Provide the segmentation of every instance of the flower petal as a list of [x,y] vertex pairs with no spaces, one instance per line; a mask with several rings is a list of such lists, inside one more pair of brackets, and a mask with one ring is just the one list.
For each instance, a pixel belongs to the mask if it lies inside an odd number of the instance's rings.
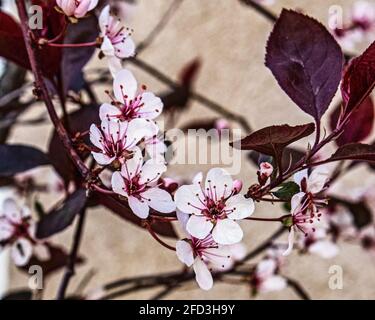
[[143,163],[143,158],[141,150],[137,147],[133,150],[133,157],[130,159],[125,161],[125,162],[122,166],[121,171],[121,175],[128,180],[130,180],[136,176],[141,171]]
[[166,191],[159,188],[151,188],[142,193],[141,195],[148,200],[148,205],[155,210],[160,212],[163,213],[169,213],[175,211],[176,207],[175,203],[174,203],[171,195]]
[[211,190],[216,194],[217,198],[219,198],[224,197],[224,198],[228,197],[232,193],[233,183],[232,177],[223,169],[219,168],[214,168],[208,171],[205,183],[205,188]]
[[20,266],[25,266],[29,261],[32,255],[32,245],[30,241],[24,238],[19,238],[13,245],[11,249],[11,255],[15,265]]
[[98,4],[99,0],[91,0],[90,3],[88,10],[89,11],[93,10]]
[[111,181],[113,191],[118,194],[126,197],[128,196],[127,192],[126,192],[124,179],[120,172],[117,171],[113,173]]
[[100,29],[102,33],[103,37],[106,33],[107,27],[109,23],[110,15],[110,5],[106,5],[102,10],[99,17],[99,23]]
[[319,167],[312,171],[307,181],[307,187],[308,191],[314,194],[318,193],[323,190],[324,187],[329,177],[329,173],[327,169],[323,166]]
[[132,196],[128,198],[128,202],[130,207],[135,215],[142,219],[146,219],[148,217],[149,213],[149,207],[147,201],[143,200],[140,200],[135,197]]
[[284,251],[282,255],[284,256],[288,256],[292,252],[294,245],[295,232],[293,228],[293,226],[290,230],[288,237],[288,248]]
[[116,74],[114,78],[113,88],[115,97],[119,102],[124,103],[129,100],[133,100],[136,94],[136,93],[138,86],[137,82],[132,72],[126,69],[123,69],[117,73]]
[[175,201],[178,208],[183,212],[190,214],[202,215],[202,210],[204,206],[200,200],[205,198],[204,197],[200,188],[198,185],[185,185],[180,187],[179,187],[174,196]]
[[103,149],[103,139],[104,139],[102,134],[98,127],[94,124],[93,123],[90,127],[90,140],[92,144],[96,147],[100,149]]
[[224,245],[229,245],[237,243],[241,241],[243,237],[243,232],[240,226],[234,221],[229,219],[226,219],[222,220],[218,220],[216,225],[213,230],[212,235],[214,240],[218,243]]
[[308,169],[304,169],[304,170],[298,172],[294,174],[293,178],[295,183],[299,185],[300,187],[301,185],[301,183],[304,178],[307,180],[308,178]]
[[148,160],[142,168],[140,173],[140,177],[139,182],[141,184],[150,184],[148,185],[156,184],[161,176],[166,170],[167,172],[167,167],[163,163],[157,162],[156,162],[151,159],[152,160]]
[[179,240],[176,244],[176,252],[178,259],[189,267],[193,265],[194,261],[194,257],[193,250],[189,242],[188,242],[184,240]]
[[247,199],[242,195],[238,194],[229,198],[226,203],[226,210],[233,210],[233,213],[228,214],[228,218],[232,219],[233,220],[238,220],[246,218],[250,216],[251,216],[255,209],[254,201],[251,199]]
[[207,237],[207,236],[211,231],[213,227],[213,226],[212,222],[205,217],[203,216],[198,216],[192,215],[189,219],[187,223],[186,228],[189,234],[199,239],[203,239]]
[[112,77],[116,77],[115,76],[118,72],[122,70],[122,64],[121,59],[120,59],[115,56],[107,56],[108,67],[112,76]]
[[102,120],[106,119],[110,120],[112,118],[116,118],[122,115],[122,113],[120,109],[113,105],[111,104],[106,103],[102,104],[99,111],[100,119]]
[[105,166],[111,164],[115,159],[115,157],[109,157],[106,155],[101,153],[93,152],[92,151],[92,155],[97,163],[100,165]]
[[270,277],[263,281],[259,287],[258,290],[263,293],[278,291],[280,291],[286,288],[287,284],[286,279],[280,276],[276,275],[271,277]]
[[123,59],[131,57],[135,55],[135,51],[136,47],[134,42],[131,37],[126,37],[123,42],[120,42],[114,45],[115,53],[116,57]]
[[308,251],[311,253],[316,254],[323,258],[324,259],[330,259],[334,257],[339,253],[339,249],[337,245],[328,240],[321,240],[314,243],[310,246],[309,247]]
[[12,237],[12,236],[15,231],[15,229],[7,220],[3,219],[0,218],[0,242],[3,241],[7,240]]
[[196,280],[200,288],[204,290],[209,290],[212,288],[213,284],[213,279],[211,274],[206,264],[202,261],[200,257],[197,257],[194,262],[193,267],[194,271],[196,275]]
[[81,0],[78,6],[74,12],[74,16],[77,18],[81,18],[85,16],[87,13],[89,9],[91,2],[91,0]]
[[143,104],[142,108],[140,109],[139,114],[144,118],[150,119],[154,119],[162,113],[163,107],[163,103],[160,98],[154,95],[153,93],[149,92],[145,92],[143,93],[142,93],[141,97]]
[[22,222],[22,216],[21,209],[18,205],[13,199],[9,198],[3,201],[3,210],[5,217],[13,223],[16,224],[21,224]]
[[135,145],[141,140],[146,137],[152,136],[154,131],[154,124],[149,121],[146,120],[141,118],[137,118],[130,121],[128,125],[126,142],[127,146],[130,145]]

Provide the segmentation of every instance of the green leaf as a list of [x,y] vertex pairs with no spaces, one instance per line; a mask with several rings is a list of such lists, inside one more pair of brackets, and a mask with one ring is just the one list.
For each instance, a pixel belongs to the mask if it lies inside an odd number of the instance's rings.
[[282,200],[289,201],[290,201],[293,196],[300,191],[300,189],[299,185],[294,182],[290,181],[282,184],[281,183],[281,188],[271,194]]

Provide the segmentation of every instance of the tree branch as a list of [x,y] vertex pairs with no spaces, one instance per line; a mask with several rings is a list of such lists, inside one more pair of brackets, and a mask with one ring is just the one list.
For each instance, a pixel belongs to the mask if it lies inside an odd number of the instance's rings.
[[21,26],[24,39],[32,71],[34,75],[37,90],[40,91],[56,131],[69,156],[83,177],[86,177],[89,173],[88,169],[73,147],[72,143],[65,128],[62,124],[57,114],[42,75],[40,66],[40,62],[38,58],[38,51],[33,45],[31,37],[32,32],[28,26],[28,17],[24,0],[17,0],[16,4],[21,22]]

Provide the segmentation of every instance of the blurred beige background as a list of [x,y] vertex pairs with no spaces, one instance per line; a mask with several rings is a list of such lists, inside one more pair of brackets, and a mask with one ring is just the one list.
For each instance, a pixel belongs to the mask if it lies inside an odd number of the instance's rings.
[[[311,121],[309,117],[297,108],[281,90],[263,63],[267,38],[272,28],[270,23],[251,9],[242,5],[237,0],[185,0],[168,25],[148,49],[141,54],[142,58],[175,79],[182,66],[196,57],[200,57],[203,63],[195,90],[222,104],[232,111],[246,116],[253,128],[282,123],[299,124]],[[91,289],[121,277],[151,274],[155,272],[177,271],[182,267],[174,253],[164,249],[144,231],[99,208],[89,211],[81,251],[89,262],[79,267],[69,289],[73,293],[78,284],[91,269],[97,273],[87,287]],[[357,245],[340,243],[341,253],[335,259],[325,260],[315,256],[299,256],[295,253],[289,257],[285,274],[301,282],[313,299],[369,299],[375,297],[375,261]],[[192,282],[169,295],[167,299],[249,299],[250,295],[247,286],[236,286],[217,283],[211,291],[205,292],[198,289],[196,283]],[[172,1],[166,0],[140,0],[130,24],[135,29],[134,38],[138,43],[150,32]],[[312,1],[290,0],[279,0],[269,9],[278,14],[282,7],[299,8],[327,25],[329,6],[341,5],[346,11],[354,1],[346,0],[316,0]],[[11,141],[37,145],[45,149],[48,144],[50,125],[42,125],[14,131]],[[265,223],[242,223],[246,235],[244,241],[249,251],[274,231],[278,226]],[[346,177],[345,184],[335,188],[347,192],[364,185],[371,185],[374,176],[364,178],[365,170],[362,166]],[[335,291],[328,289],[328,268],[332,265],[341,265],[344,271],[344,289]],[[195,102],[181,122],[215,115]],[[155,92],[166,88],[153,78],[131,66],[140,82],[145,83]],[[293,290],[287,289],[281,292],[261,295],[256,299],[298,299]],[[281,211],[277,206],[257,205],[256,215],[278,216]],[[24,287],[27,283],[27,277],[12,268],[11,279],[12,288]],[[253,184],[255,169],[243,160],[240,177],[246,177],[246,185]],[[53,298],[62,275],[59,273],[51,278],[46,287],[46,297]],[[199,168],[189,169],[178,167],[168,171],[171,176],[175,173],[190,179]],[[137,292],[124,298],[146,299],[156,293],[160,289]],[[70,245],[72,234],[71,229],[56,237],[56,241],[65,245]],[[103,91],[110,86],[96,88],[96,92],[103,102],[107,100]],[[94,59],[86,68],[91,69],[102,63]]]

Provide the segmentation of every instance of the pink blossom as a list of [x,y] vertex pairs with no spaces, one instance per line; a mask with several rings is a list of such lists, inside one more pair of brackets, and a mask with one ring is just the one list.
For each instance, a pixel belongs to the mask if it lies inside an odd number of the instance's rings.
[[240,242],[243,236],[242,230],[236,221],[249,217],[254,212],[254,204],[252,199],[246,199],[243,195],[235,194],[235,190],[233,190],[233,181],[229,174],[224,170],[219,168],[209,170],[203,187],[202,179],[202,175],[198,175],[194,180],[192,185],[186,185],[182,186],[176,191],[175,200],[178,209],[187,214],[191,215],[187,223],[187,230],[189,234],[199,239],[204,239],[212,232],[213,240],[219,244],[226,245],[234,244]]
[[254,289],[255,293],[263,293],[275,291],[279,291],[285,289],[287,285],[286,279],[277,274],[278,268],[277,262],[273,259],[267,258],[257,264],[254,274],[252,278],[251,283]]
[[56,3],[61,10],[69,17],[81,18],[85,16],[88,12],[92,10],[97,6],[98,2],[98,0],[56,0]]
[[124,121],[129,121],[136,118],[153,119],[160,115],[163,109],[163,104],[160,98],[156,96],[152,93],[147,91],[141,90],[138,91],[138,84],[133,74],[128,70],[124,69],[115,74],[113,85],[114,95],[112,104],[103,104],[100,109],[100,116],[101,120],[108,119],[112,119]]
[[272,174],[274,169],[272,165],[270,163],[266,162],[262,162],[260,165],[260,172],[261,174],[267,176],[265,177],[270,177]]
[[108,165],[112,163],[116,160],[122,163],[131,156],[138,143],[145,137],[152,135],[152,129],[149,122],[144,119],[135,119],[129,122],[123,122],[104,119],[101,124],[101,130],[96,125],[92,124],[90,128],[90,139],[93,144],[99,151],[91,153],[99,165]]
[[[245,251],[242,244],[228,245],[220,245],[214,241],[211,235],[209,235],[204,239],[200,239],[190,236],[189,238],[178,241],[176,245],[176,252],[180,261],[184,263],[189,267],[193,266],[193,269],[196,275],[196,280],[201,289],[206,290],[210,290],[213,285],[213,278],[211,272],[218,272],[228,270],[233,266],[234,262],[242,259],[245,255]],[[179,220],[186,232],[186,225],[187,219],[184,218],[188,215],[179,212],[178,215]]]
[[0,213],[0,243],[11,246],[11,255],[14,261],[17,266],[23,266],[27,264],[32,255],[33,245],[35,244],[34,235],[35,224],[31,219],[31,215],[29,209],[26,207],[19,207],[13,199],[6,199],[3,203],[2,210]]
[[130,38],[132,30],[123,26],[120,19],[113,17],[110,13],[110,7],[108,4],[102,11],[99,18],[99,24],[101,31],[101,36],[103,40],[101,47],[101,50],[104,55],[107,56],[110,70],[113,76],[122,68],[121,64],[121,60],[135,55],[135,45],[131,37]]
[[306,237],[312,232],[316,231],[315,224],[320,221],[321,213],[317,212],[315,206],[311,207],[308,199],[306,199],[304,193],[301,192],[293,196],[291,203],[291,216],[289,224],[290,226],[290,230],[288,238],[288,246],[287,250],[283,254],[284,256],[289,255],[292,251],[294,244],[295,232],[298,231],[302,232]]
[[160,188],[159,187],[159,180],[161,176],[167,169],[167,167],[159,162],[156,162],[152,159],[143,164],[143,158],[139,149],[134,154],[133,158],[128,160],[122,165],[121,172],[115,172],[112,177],[112,188],[114,192],[127,198],[130,207],[137,216],[143,219],[148,218],[150,207],[153,209],[162,213],[168,213],[174,211],[176,208],[171,196],[168,192]]

